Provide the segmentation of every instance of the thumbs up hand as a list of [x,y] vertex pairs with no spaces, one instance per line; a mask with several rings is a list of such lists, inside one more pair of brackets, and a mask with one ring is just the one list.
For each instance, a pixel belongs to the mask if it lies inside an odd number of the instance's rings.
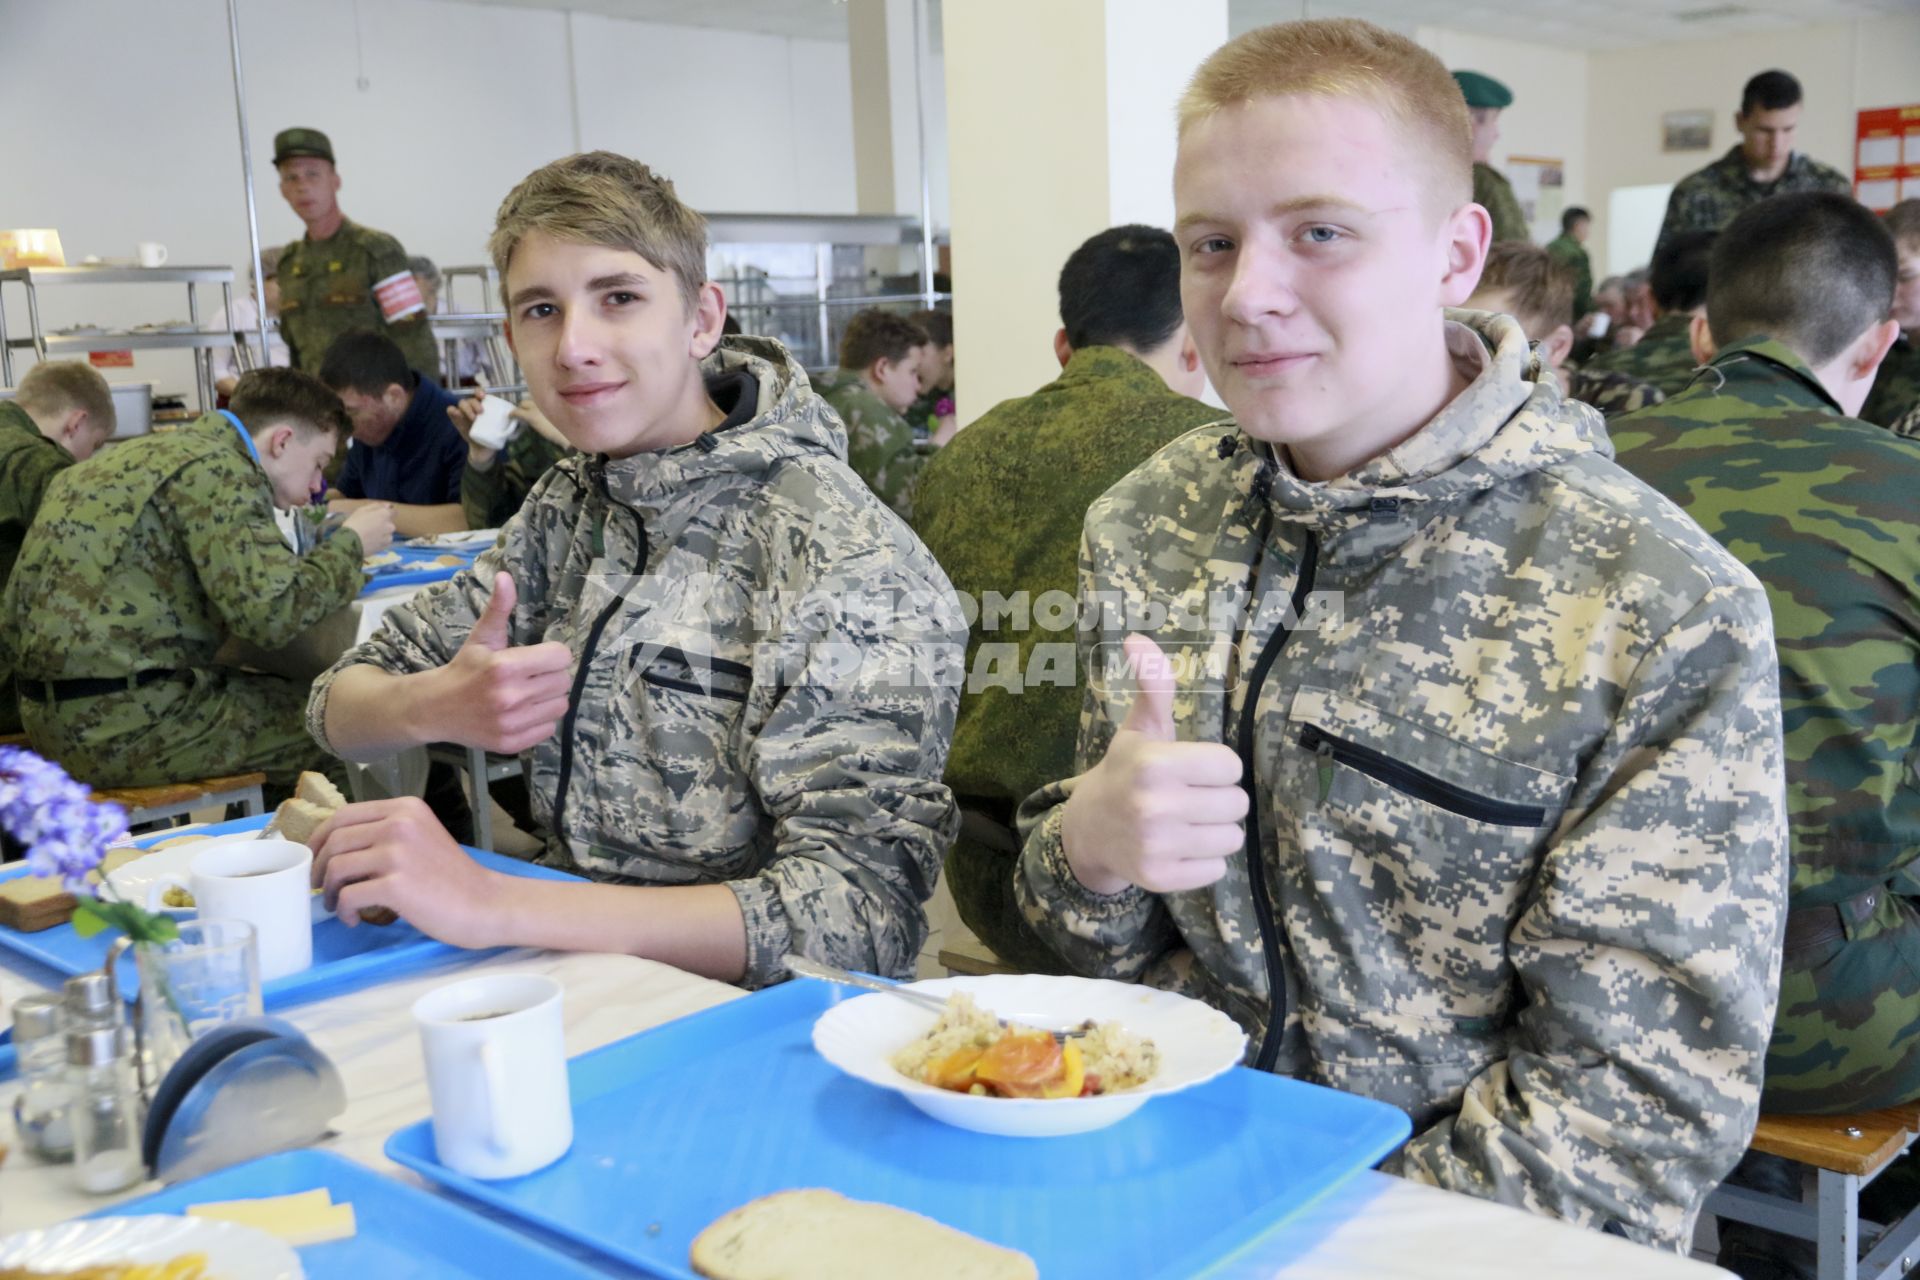
[[518,594],[511,574],[497,573],[493,592],[454,659],[434,674],[435,686],[428,713],[432,739],[514,755],[550,737],[566,713],[572,681],[572,653],[559,641],[516,647],[511,642],[511,618]]
[[1175,683],[1170,661],[1151,638],[1135,633],[1124,642],[1128,664],[1136,677],[1136,694],[1104,758],[1081,777],[1063,808],[1062,833],[1067,861],[1082,884],[1095,893],[1112,894],[1132,885],[1154,892],[1175,892],[1203,887],[1224,876],[1228,858],[1241,852],[1249,797],[1241,786],[1242,764],[1236,752],[1222,744],[1177,741],[1171,707]]

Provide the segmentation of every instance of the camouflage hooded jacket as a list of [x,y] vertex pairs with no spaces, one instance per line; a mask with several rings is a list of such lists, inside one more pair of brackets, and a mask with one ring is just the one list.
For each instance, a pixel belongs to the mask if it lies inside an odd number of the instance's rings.
[[[1213,887],[1181,894],[1089,893],[1066,864],[1059,822],[1073,779],[1044,788],[1024,805],[1016,889],[1029,920],[1080,971],[1182,990],[1222,1007],[1250,1030],[1253,1063],[1394,1103],[1412,1114],[1416,1134],[1390,1166],[1406,1176],[1679,1249],[1706,1193],[1739,1158],[1754,1122],[1777,989],[1787,867],[1778,697],[1767,600],[1751,574],[1664,499],[1611,462],[1600,415],[1561,398],[1510,318],[1456,312],[1448,341],[1472,384],[1417,435],[1329,484],[1304,483],[1231,424],[1190,432],[1111,489],[1087,514],[1080,599],[1109,605],[1082,636],[1082,661],[1116,649],[1126,630],[1149,631],[1186,671],[1172,707],[1181,738],[1235,746],[1254,798],[1244,854]],[[1076,759],[1083,770],[1102,758],[1130,699],[1118,677],[1091,666]]]
[[950,584],[925,549],[844,464],[839,426],[785,351],[774,341],[733,338],[707,362],[708,386],[729,422],[688,445],[617,460],[571,455],[549,470],[476,567],[390,611],[380,632],[315,682],[308,725],[323,745],[327,697],[338,671],[357,662],[407,674],[449,662],[487,603],[497,571],[510,570],[520,592],[510,625],[513,644],[562,641],[577,658],[570,709],[557,734],[527,753],[535,815],[550,831],[547,859],[606,881],[653,884],[727,883],[747,922],[749,986],[781,980],[789,950],[851,968],[908,977],[927,930],[923,909],[958,819],[941,777],[957,704],[957,686],[924,670],[931,663],[959,664],[966,634]]

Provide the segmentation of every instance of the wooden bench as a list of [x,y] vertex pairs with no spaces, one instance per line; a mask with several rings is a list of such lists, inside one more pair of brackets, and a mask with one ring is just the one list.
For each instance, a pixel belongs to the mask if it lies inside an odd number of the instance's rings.
[[[1886,1226],[1859,1221],[1859,1192],[1920,1137],[1920,1103],[1877,1111],[1829,1116],[1762,1115],[1749,1149],[1795,1162],[1813,1177],[1802,1179],[1801,1197],[1797,1200],[1723,1183],[1707,1200],[1706,1211],[1816,1243],[1818,1280],[1877,1280],[1906,1273],[1920,1260],[1920,1209]],[[1874,1245],[1864,1258],[1860,1256],[1863,1229]]]
[[1011,974],[1019,972],[1004,964],[983,944],[969,936],[963,940],[958,940],[950,947],[944,947],[937,952],[937,961],[946,971],[948,976],[975,976],[997,974]]
[[255,816],[264,812],[263,787],[267,777],[262,771],[156,785],[94,789],[92,800],[118,804],[126,811],[128,824],[131,829],[177,817],[198,808],[240,803],[246,816]]
[[30,750],[31,746],[25,732],[10,734],[0,734],[0,746],[11,746]]

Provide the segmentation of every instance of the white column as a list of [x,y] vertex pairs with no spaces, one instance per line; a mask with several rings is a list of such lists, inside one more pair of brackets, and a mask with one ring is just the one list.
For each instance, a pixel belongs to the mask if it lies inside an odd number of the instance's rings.
[[914,60],[914,0],[850,0],[847,8],[858,208],[860,213],[919,215],[920,181],[915,95],[919,91]]
[[943,7],[959,416],[964,424],[1004,399],[1029,394],[1058,374],[1051,338],[1058,328],[1057,277],[1067,255],[1093,233],[1123,222],[1171,225],[1176,101],[1200,62],[1228,38],[1227,0],[963,0]]

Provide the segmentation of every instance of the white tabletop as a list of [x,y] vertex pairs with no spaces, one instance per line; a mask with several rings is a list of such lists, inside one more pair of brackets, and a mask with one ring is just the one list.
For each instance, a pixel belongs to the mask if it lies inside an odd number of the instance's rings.
[[[1489,1203],[1367,1171],[1328,1194],[1209,1274],[1234,1280],[1320,1280],[1412,1276],[1482,1280],[1502,1274],[1551,1275],[1565,1280],[1608,1280],[1629,1274],[1644,1280],[1697,1280],[1726,1273],[1699,1263]],[[658,964],[629,957],[517,951],[284,1011],[340,1068],[350,1102],[326,1147],[392,1176],[424,1185],[384,1157],[382,1147],[392,1132],[427,1116],[428,1104],[420,1053],[409,1011],[418,996],[458,974],[519,971],[547,974],[564,984],[567,1051],[575,1056],[641,1030],[740,996],[742,991]],[[86,1196],[71,1187],[69,1167],[42,1165],[17,1147],[0,1170],[0,1235],[98,1210],[115,1199]],[[23,971],[0,966],[0,999],[7,1003],[41,985]],[[0,1109],[10,1109],[17,1082],[0,1086]],[[601,1262],[611,1276],[638,1274]],[[158,1184],[145,1184],[118,1198],[144,1193]]]

